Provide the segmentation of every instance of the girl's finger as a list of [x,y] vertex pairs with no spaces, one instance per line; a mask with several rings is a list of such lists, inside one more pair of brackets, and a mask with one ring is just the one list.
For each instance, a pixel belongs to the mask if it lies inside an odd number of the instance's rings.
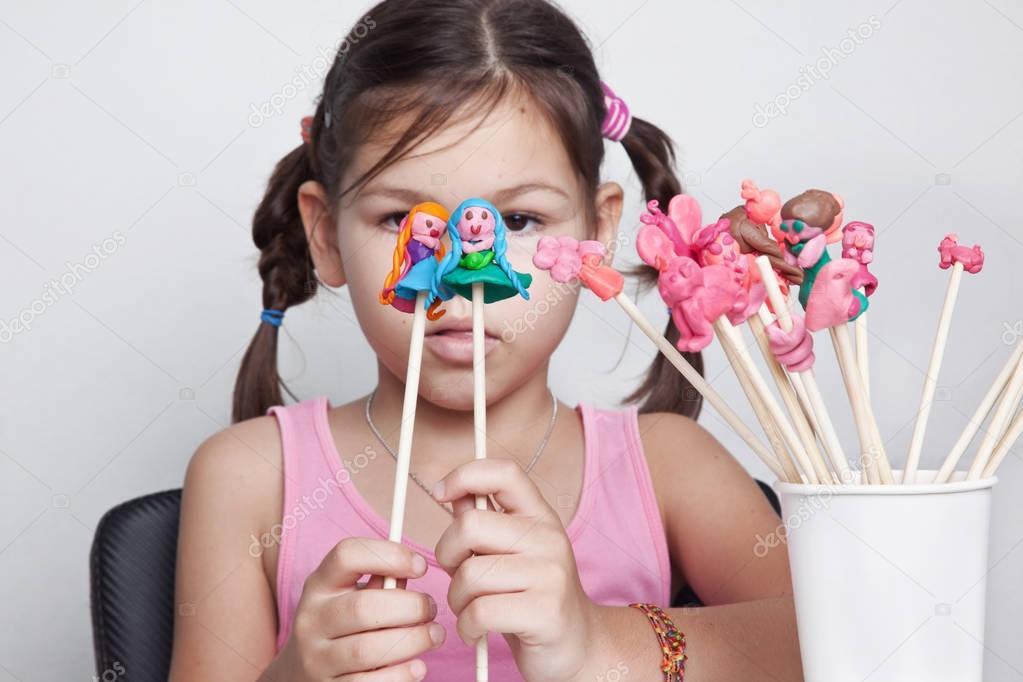
[[518,634],[534,631],[550,614],[537,613],[536,599],[528,592],[506,594],[486,595],[473,600],[462,610],[457,619],[457,633],[464,643],[471,646],[487,632],[507,634]]
[[329,598],[323,605],[319,617],[323,619],[321,630],[326,637],[331,639],[369,631],[420,624],[433,620],[437,612],[436,604],[430,596],[424,593],[404,590],[364,589],[357,591],[351,591]]
[[423,661],[418,658],[408,662],[372,671],[354,673],[332,678],[335,682],[417,682],[425,678],[427,667]]
[[458,515],[444,531],[435,548],[437,563],[450,575],[464,561],[473,554],[510,554],[526,552],[538,543],[553,541],[553,533],[543,517],[532,518],[482,510],[471,509]]
[[486,595],[516,592],[520,592],[540,583],[544,576],[540,574],[536,561],[526,556],[514,554],[510,555],[485,555],[470,557],[459,565],[452,577],[447,594],[447,602],[453,613],[458,614],[474,599]]
[[363,575],[379,575],[400,578],[416,578],[425,574],[427,566],[424,558],[402,544],[375,538],[349,537],[342,540],[330,550],[306,581],[306,588],[318,591],[333,592],[354,586]]
[[493,494],[497,502],[507,513],[531,516],[539,516],[553,513],[546,501],[524,471],[516,462],[506,459],[481,459],[468,462],[457,467],[435,485],[434,496],[440,501],[450,501],[469,495],[486,495]]
[[445,628],[436,622],[406,627],[391,628],[360,633],[329,641],[330,669],[338,671],[338,675],[354,672],[367,671],[401,662],[420,655],[441,645],[446,637]]

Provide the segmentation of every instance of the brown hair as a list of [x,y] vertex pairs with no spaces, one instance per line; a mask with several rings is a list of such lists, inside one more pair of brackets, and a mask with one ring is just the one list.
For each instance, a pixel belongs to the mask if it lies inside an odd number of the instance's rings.
[[[478,115],[480,122],[516,87],[539,103],[560,138],[586,192],[591,213],[605,152],[600,126],[607,111],[590,45],[572,20],[548,0],[383,0],[368,12],[343,41],[328,75],[313,118],[308,143],[295,148],[277,164],[253,221],[253,239],[261,254],[258,268],[263,281],[263,307],[283,310],[310,300],[318,286],[297,203],[297,188],[307,180],[319,180],[334,203],[362,186],[456,116]],[[281,380],[276,367],[278,328],[261,323],[242,361],[234,392],[233,421],[263,415],[268,407],[282,403]],[[647,197],[665,205],[682,189],[674,170],[673,141],[656,126],[636,117],[622,142]],[[641,404],[642,411],[674,411],[695,417],[700,407],[699,397],[675,369],[658,355],[641,387],[627,399]],[[381,159],[346,188],[340,181],[361,141],[388,121],[405,114],[413,118]],[[703,367],[698,354],[689,357],[699,369]],[[669,320],[667,336],[678,339]],[[649,282],[652,271],[642,273]]]

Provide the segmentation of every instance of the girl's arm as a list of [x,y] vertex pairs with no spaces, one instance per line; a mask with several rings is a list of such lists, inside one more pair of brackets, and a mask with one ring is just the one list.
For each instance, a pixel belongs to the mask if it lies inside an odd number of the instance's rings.
[[705,605],[710,606],[773,597],[791,595],[791,580],[786,549],[783,543],[765,551],[764,542],[780,532],[781,521],[757,484],[741,465],[704,429],[691,419],[672,413],[655,413],[640,415],[638,427],[664,525],[672,562]]
[[[426,675],[425,664],[416,657],[443,644],[444,630],[434,622],[437,608],[427,594],[405,589],[407,579],[420,577],[428,570],[426,560],[400,544],[374,538],[344,537],[325,555],[316,569],[306,578],[287,642],[275,657],[277,621],[274,596],[271,586],[272,565],[266,552],[280,528],[283,507],[280,437],[274,418],[264,417],[234,425],[204,443],[192,459],[186,477],[182,507],[177,570],[175,635],[170,682],[240,681],[297,682],[357,678],[374,669],[373,679],[408,682]],[[397,578],[399,590],[381,590],[386,576]],[[358,580],[365,575],[373,576],[361,590]]]
[[[667,536],[672,562],[707,606],[666,609],[687,640],[687,676],[706,682],[742,679],[802,680],[787,553],[780,535],[782,523],[753,479],[714,438],[690,419],[673,414],[659,413],[640,416],[639,427]],[[657,679],[661,654],[653,630],[643,614],[635,608],[598,606],[593,613],[597,641],[591,650],[604,652],[579,679],[591,679],[619,665],[627,666],[636,679]]]
[[194,682],[257,679],[273,658],[276,632],[275,600],[263,568],[261,536],[281,511],[281,484],[279,436],[271,416],[236,424],[208,439],[200,446],[188,466],[183,493],[177,557],[174,642],[170,680]]
[[[778,682],[802,682],[803,678],[797,642],[794,611],[791,597],[778,597],[734,604],[693,608],[665,609],[687,640],[685,679],[706,682],[745,680],[772,680]],[[628,671],[629,675],[623,679],[662,680],[660,668],[662,654],[652,627],[644,614],[636,608],[597,606],[594,617],[598,622],[597,633],[592,650],[599,653],[583,673],[575,678],[578,682],[607,679],[611,670]]]

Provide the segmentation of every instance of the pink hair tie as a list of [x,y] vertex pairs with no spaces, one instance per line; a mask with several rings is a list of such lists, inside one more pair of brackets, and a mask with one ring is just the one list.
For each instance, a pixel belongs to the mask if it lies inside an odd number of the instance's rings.
[[615,142],[620,142],[627,134],[631,125],[632,117],[628,107],[624,101],[616,95],[607,84],[601,81],[601,87],[603,91],[606,109],[607,113],[603,122],[601,132],[604,137]]

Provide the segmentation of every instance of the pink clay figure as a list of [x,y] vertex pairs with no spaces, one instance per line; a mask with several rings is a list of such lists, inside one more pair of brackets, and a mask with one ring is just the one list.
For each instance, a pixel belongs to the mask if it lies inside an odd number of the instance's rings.
[[792,327],[789,332],[785,332],[777,321],[766,327],[770,348],[780,363],[790,372],[798,373],[809,370],[815,362],[815,356],[813,348],[813,337],[807,329],[804,317],[794,312],[791,317]]
[[961,246],[958,242],[958,235],[950,232],[942,241],[939,246],[940,260],[939,267],[947,269],[958,263],[962,264],[966,272],[973,274],[979,273],[984,265],[985,256],[980,246],[976,244],[972,247]]

